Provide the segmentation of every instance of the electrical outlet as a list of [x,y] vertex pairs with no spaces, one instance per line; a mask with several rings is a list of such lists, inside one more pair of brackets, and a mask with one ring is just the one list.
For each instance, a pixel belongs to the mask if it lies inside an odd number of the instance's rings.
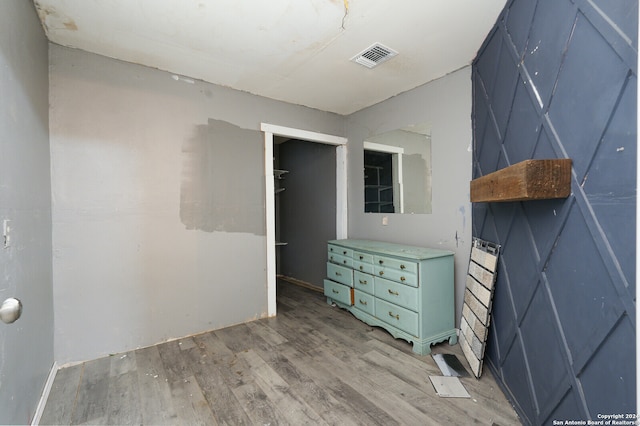
[[387,226],[388,224],[388,216],[383,216],[382,219],[382,224],[383,226]]
[[11,243],[11,221],[7,219],[6,219],[4,220],[3,221],[3,244],[4,248],[6,248],[10,247]]

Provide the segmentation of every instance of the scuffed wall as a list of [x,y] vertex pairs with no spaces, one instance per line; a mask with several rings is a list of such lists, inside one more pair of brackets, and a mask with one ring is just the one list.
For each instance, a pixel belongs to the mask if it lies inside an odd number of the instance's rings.
[[55,355],[59,363],[85,360],[262,317],[267,313],[265,212],[264,207],[264,144],[259,128],[262,122],[339,135],[343,133],[344,119],[332,114],[278,102],[202,82],[172,77],[169,73],[50,44],[50,115],[53,210],[53,262],[55,309]]
[[[456,322],[460,318],[471,244],[471,205],[469,199],[469,182],[471,178],[471,68],[467,67],[451,74],[363,110],[348,117],[349,160],[349,237],[384,241],[450,250],[455,252],[455,274]],[[400,214],[364,213],[363,141],[373,136],[414,125],[424,125],[431,130],[431,154],[432,214]],[[388,217],[388,225],[383,224],[382,217]]]
[[0,231],[4,221],[9,220],[9,244],[5,248],[4,239],[0,236],[0,303],[10,297],[16,297],[23,302],[23,314],[15,323],[8,325],[0,322],[0,424],[29,424],[33,418],[48,375],[54,361],[53,346],[53,312],[51,238],[51,205],[48,127],[48,45],[32,2],[20,0],[0,1]]

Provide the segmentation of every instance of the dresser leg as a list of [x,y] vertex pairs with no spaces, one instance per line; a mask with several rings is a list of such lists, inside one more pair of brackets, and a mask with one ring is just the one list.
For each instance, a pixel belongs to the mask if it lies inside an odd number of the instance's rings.
[[431,344],[430,342],[426,342],[420,343],[416,341],[414,341],[413,346],[413,352],[420,355],[429,355],[431,352]]

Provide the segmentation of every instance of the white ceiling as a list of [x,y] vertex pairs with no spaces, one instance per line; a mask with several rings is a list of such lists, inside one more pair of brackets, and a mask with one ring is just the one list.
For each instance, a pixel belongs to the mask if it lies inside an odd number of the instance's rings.
[[[55,43],[150,67],[275,99],[344,115],[349,114],[430,81],[470,64],[505,4],[506,0],[33,0],[49,40]],[[397,56],[373,69],[368,69],[349,60],[376,41],[400,52]]]

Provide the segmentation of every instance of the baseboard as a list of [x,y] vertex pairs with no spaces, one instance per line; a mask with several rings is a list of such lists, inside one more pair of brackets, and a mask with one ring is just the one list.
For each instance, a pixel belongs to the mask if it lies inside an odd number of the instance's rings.
[[58,370],[58,363],[54,362],[51,369],[46,382],[41,396],[37,406],[32,420],[31,425],[39,425],[47,401],[55,378]]
[[277,275],[277,278],[290,283],[296,285],[312,290],[318,292],[323,293],[323,288],[301,280],[295,278],[289,277],[282,275]]

